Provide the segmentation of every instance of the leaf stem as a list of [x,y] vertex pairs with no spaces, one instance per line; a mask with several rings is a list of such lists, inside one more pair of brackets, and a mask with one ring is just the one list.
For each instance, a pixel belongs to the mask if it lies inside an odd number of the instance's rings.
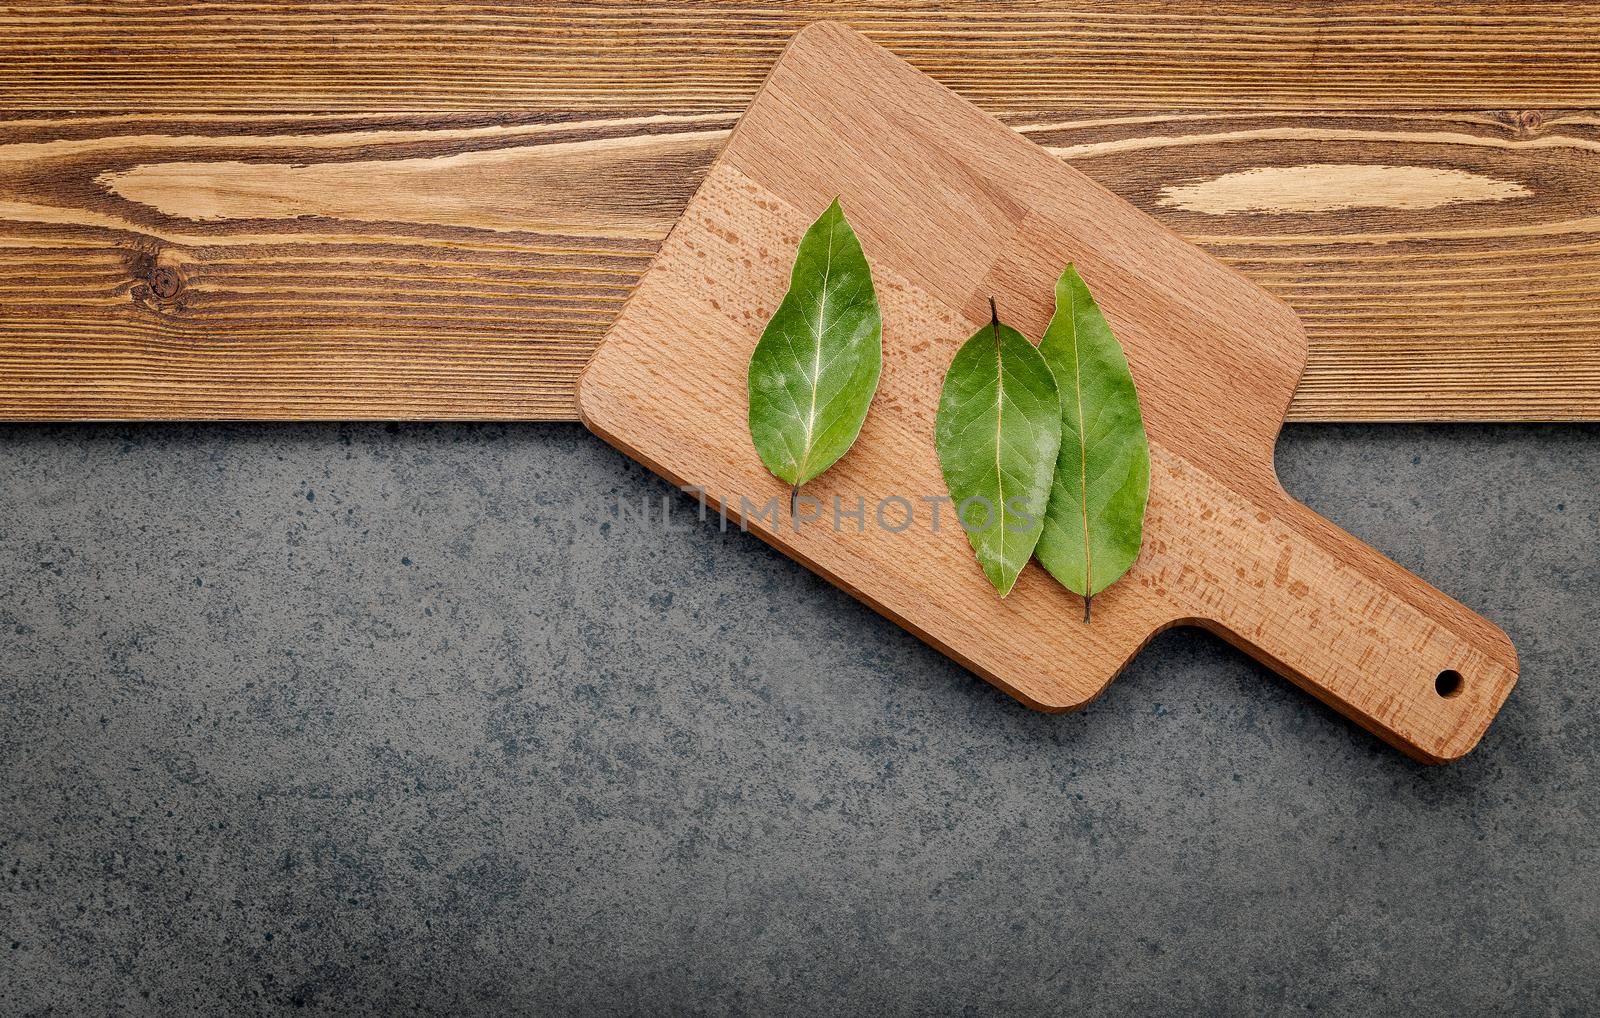
[[1092,595],[1085,595],[1084,614],[1084,621],[1086,624],[1090,622],[1091,618],[1091,611]]
[[993,331],[995,346],[997,350],[1000,348],[1001,342],[999,331],[999,323],[996,300],[992,294],[989,298],[991,310],[991,326]]
[[790,497],[790,505],[791,525],[797,529],[798,503],[798,498],[801,486],[796,484],[791,486]]

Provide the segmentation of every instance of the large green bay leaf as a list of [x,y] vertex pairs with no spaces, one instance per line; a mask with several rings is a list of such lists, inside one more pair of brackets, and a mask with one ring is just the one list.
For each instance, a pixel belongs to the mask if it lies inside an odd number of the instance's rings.
[[947,372],[936,417],[935,439],[939,460],[953,502],[984,574],[1002,597],[1009,593],[1040,537],[1061,435],[1061,412],[1054,379],[1042,356],[1021,333],[1000,323],[997,316],[961,346]]
[[804,234],[797,253],[788,290],[754,350],[748,368],[749,426],[753,444],[766,468],[796,489],[822,473],[846,453],[862,428],[882,370],[882,323],[869,268],[860,244],[836,199]]
[[1089,616],[1091,598],[1121,577],[1133,565],[1141,547],[1150,473],[1148,444],[1134,382],[1124,353],[1080,274],[1069,264],[1056,285],[1056,310],[1038,349],[1058,382],[1063,431],[1049,504],[1035,555],[1047,571],[1067,588],[1085,597],[1085,619]]

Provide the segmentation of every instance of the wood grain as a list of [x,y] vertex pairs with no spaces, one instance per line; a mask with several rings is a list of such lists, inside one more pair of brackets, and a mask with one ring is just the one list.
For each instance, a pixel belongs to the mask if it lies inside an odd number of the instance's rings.
[[850,24],[993,113],[1026,116],[1052,106],[1168,108],[1558,108],[1600,105],[1600,13],[1588,4],[1433,2],[1362,3],[1178,2],[933,2],[532,3],[513,0],[360,2],[356,3],[187,0],[33,0],[0,8],[0,109],[159,110],[198,112],[369,110],[711,112],[741,111],[788,38],[811,20],[834,19]]
[[[1271,453],[1308,352],[1300,322],[1286,306],[1128,204],[853,32],[828,24],[806,29],[787,50],[582,376],[578,404],[588,427],[680,485],[695,486],[745,526],[1021,699],[1044,709],[1071,709],[1092,699],[1155,632],[1182,621],[1207,625],[1402,750],[1431,763],[1456,758],[1475,745],[1517,679],[1516,652],[1498,629],[1294,501],[1277,484]],[[1082,624],[1082,601],[1030,565],[1006,600],[996,598],[954,521],[937,530],[924,499],[945,493],[931,439],[941,380],[955,350],[987,315],[990,296],[1025,334],[1039,335],[1053,307],[1053,279],[1069,261],[1079,268],[1125,347],[1139,390],[1152,450],[1151,496],[1142,555],[1124,579],[1095,598],[1095,621]],[[807,223],[838,194],[869,256],[885,322],[885,365],[872,412],[853,451],[803,491],[822,506],[857,507],[863,519],[803,522],[784,513],[789,489],[762,468],[747,434],[746,362],[786,287],[791,253]],[[869,525],[864,517],[899,497],[909,527]],[[1435,679],[1447,670],[1463,677],[1453,696],[1440,695]]]
[[[0,120],[0,413],[8,418],[574,418],[575,376],[725,141],[734,113],[586,114],[12,114]],[[1294,420],[1579,419],[1600,417],[1600,340],[1593,312],[1600,274],[1600,117],[1590,112],[1247,111],[1221,112],[1049,109],[1007,120],[1028,137],[1256,280],[1296,309],[1310,334],[1311,358],[1289,416]]]

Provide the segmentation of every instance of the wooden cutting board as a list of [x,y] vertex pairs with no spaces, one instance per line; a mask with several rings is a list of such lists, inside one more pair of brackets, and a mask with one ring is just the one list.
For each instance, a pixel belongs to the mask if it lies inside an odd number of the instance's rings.
[[[1307,354],[1304,330],[1287,306],[901,61],[842,26],[819,23],[798,34],[783,55],[580,380],[579,410],[593,431],[677,484],[696,487],[735,520],[1033,707],[1072,709],[1091,701],[1153,635],[1177,623],[1210,628],[1407,753],[1432,763],[1456,758],[1476,744],[1517,678],[1516,654],[1503,632],[1290,498],[1276,480],[1272,450]],[[1081,601],[1031,564],[1004,601],[987,584],[947,502],[936,523],[934,499],[946,494],[934,448],[934,417],[944,373],[958,347],[987,317],[991,294],[1006,320],[1037,341],[1052,309],[1054,279],[1070,261],[1089,282],[1130,357],[1151,438],[1152,478],[1144,551],[1127,577],[1095,599],[1093,622],[1083,623]],[[872,265],[884,319],[884,370],[872,411],[853,451],[805,489],[821,508],[819,520],[792,520],[784,486],[763,469],[747,434],[746,360],[782,296],[800,234],[838,194]]]

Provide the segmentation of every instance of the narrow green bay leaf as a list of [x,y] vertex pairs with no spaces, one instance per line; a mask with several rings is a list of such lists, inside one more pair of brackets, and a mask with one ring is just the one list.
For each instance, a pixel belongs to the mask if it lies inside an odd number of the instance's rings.
[[1002,598],[1009,593],[1032,554],[1040,536],[1061,437],[1061,413],[1054,379],[1042,356],[1019,331],[999,323],[997,316],[961,346],[947,372],[936,417],[936,447],[946,483],[983,572]]
[[777,477],[798,489],[841,459],[860,433],[878,383],[882,361],[882,323],[869,268],[860,244],[836,199],[805,233],[799,245],[788,291],[758,342],[748,367],[749,427],[754,446],[764,465]]
[[1091,598],[1121,577],[1132,565],[1140,551],[1149,484],[1149,449],[1137,394],[1124,352],[1081,276],[1069,265],[1056,284],[1056,310],[1038,349],[1056,378],[1060,396],[1062,435],[1044,527],[1035,554],[1046,570],[1067,588],[1085,597],[1085,619],[1089,618]]

